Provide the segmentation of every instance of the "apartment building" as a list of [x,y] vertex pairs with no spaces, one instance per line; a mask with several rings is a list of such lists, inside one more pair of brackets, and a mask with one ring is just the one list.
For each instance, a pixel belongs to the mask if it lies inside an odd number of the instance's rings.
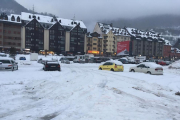
[[129,45],[130,45],[129,55],[136,56],[146,56],[148,58],[153,58],[151,57],[158,58],[162,58],[163,56],[163,51],[165,42],[163,38],[157,33],[156,33],[153,31],[144,31],[133,28],[125,28],[125,29],[131,37],[131,40]]
[[[38,14],[34,14],[23,12],[22,11],[20,15],[11,14],[10,16],[1,16],[0,25],[0,30],[3,31],[4,28],[5,30],[4,23],[6,23],[15,25],[19,25],[18,29],[17,30],[17,34],[19,34],[19,36],[16,35],[12,37],[14,37],[19,40],[20,44],[18,43],[16,44],[12,43],[12,44],[6,39],[2,39],[4,35],[3,35],[5,32],[0,32],[0,46],[8,44],[10,46],[18,47],[23,50],[29,50],[33,52],[38,52],[42,50],[47,50],[52,51],[58,54],[83,54],[86,52],[85,45],[85,41],[86,37],[87,29],[84,23],[81,21],[73,19],[55,18],[57,17],[46,16]],[[5,29],[12,29],[12,28],[6,25],[8,27]],[[10,22],[10,18],[12,19]]]
[[96,23],[94,30],[94,32],[96,32],[100,34],[103,39],[103,47],[102,45],[103,53],[106,55],[116,55],[117,53],[117,43],[119,42],[126,41],[130,41],[130,37],[131,39],[130,35],[126,32],[126,30],[118,28],[119,27],[114,27],[113,24],[99,23],[100,22]]
[[3,51],[8,52],[10,47],[16,47],[17,50],[20,50],[21,48],[21,26],[20,17],[18,15],[14,15],[8,16],[4,13],[3,12],[0,16],[0,51]]
[[102,38],[102,50],[104,55],[112,55],[116,54],[116,41],[115,36],[113,32],[114,32],[114,29],[118,29],[120,28],[115,28],[111,25],[113,24],[98,23],[100,22],[96,23],[94,30],[94,32],[97,32]]
[[86,49],[86,53],[90,54],[101,55],[103,54],[103,48],[102,50],[103,43],[102,45],[103,41],[102,43],[102,37],[96,32],[92,33],[87,33],[86,40],[86,47],[85,45]]
[[87,33],[87,29],[83,22],[74,19],[70,20],[70,19],[59,18],[41,15],[22,12],[21,14],[22,18],[21,17],[23,26],[22,32],[24,36],[22,38],[22,48],[26,49],[30,47],[27,47],[26,45],[26,41],[28,41],[26,31],[27,33],[26,28],[31,22],[35,21],[36,27],[35,25],[32,31],[36,29],[37,27],[37,33],[35,33],[40,35],[36,36],[33,34],[32,34],[34,37],[34,42],[39,49],[33,49],[36,47],[31,47],[30,50],[40,51],[41,50],[49,50],[54,52],[58,54],[84,54],[86,50],[85,51],[84,45],[85,47],[85,34]]

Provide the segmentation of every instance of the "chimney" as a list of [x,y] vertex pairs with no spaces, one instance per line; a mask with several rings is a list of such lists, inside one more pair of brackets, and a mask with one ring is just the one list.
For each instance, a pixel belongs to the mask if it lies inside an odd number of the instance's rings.
[[110,25],[112,28],[113,24],[113,23],[111,23]]

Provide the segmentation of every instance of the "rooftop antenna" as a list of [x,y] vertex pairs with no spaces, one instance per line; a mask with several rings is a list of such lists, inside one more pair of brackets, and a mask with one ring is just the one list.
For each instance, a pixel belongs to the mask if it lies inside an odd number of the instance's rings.
[[75,21],[75,15],[74,13],[73,21]]
[[33,16],[34,14],[34,3],[33,5]]

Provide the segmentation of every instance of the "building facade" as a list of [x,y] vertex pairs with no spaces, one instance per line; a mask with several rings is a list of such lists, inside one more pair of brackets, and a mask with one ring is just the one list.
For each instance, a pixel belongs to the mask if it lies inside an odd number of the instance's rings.
[[93,32],[97,32],[102,38],[102,42],[103,40],[102,45],[102,51],[104,55],[107,55],[112,56],[116,54],[116,45],[117,43],[116,38],[114,34],[114,31],[120,28],[116,28],[111,25],[113,24],[98,23],[100,22],[96,23],[95,27]]
[[103,46],[102,48],[103,44],[102,37],[96,32],[92,33],[87,33],[86,40],[86,47],[85,45],[86,49],[86,53],[90,54],[101,55],[103,54],[103,48],[102,50]]
[[[1,15],[0,24],[0,46],[6,47],[5,46],[6,44],[10,46],[19,47],[19,49],[24,50],[28,50],[32,52],[37,52],[45,50],[52,51],[58,54],[83,54],[86,52],[85,45],[85,41],[86,37],[85,36],[87,32],[87,29],[83,22],[73,19],[55,18],[57,17],[46,16],[38,14],[34,14],[23,12],[19,15],[12,14],[9,16],[3,14],[4,16]],[[13,25],[20,26],[15,30],[17,31],[17,35],[11,36],[14,37],[18,41],[17,44],[13,42],[12,43],[7,40],[6,35],[4,31],[4,29],[15,29],[15,27],[11,27],[9,26],[6,28],[4,24],[6,21],[9,25],[13,23]],[[11,16],[11,21],[9,20],[10,18]],[[5,35],[5,39],[3,38]]]
[[152,58],[157,58],[162,59],[163,55],[163,51],[165,42],[163,38],[158,34],[153,31],[144,31],[132,28],[125,28],[125,29],[131,37],[129,54],[133,56],[146,56],[147,59]]
[[10,47],[17,47],[15,48],[19,51],[21,48],[21,28],[20,17],[18,16],[13,16],[15,15],[8,16],[4,13],[3,12],[0,16],[0,51],[8,52]]

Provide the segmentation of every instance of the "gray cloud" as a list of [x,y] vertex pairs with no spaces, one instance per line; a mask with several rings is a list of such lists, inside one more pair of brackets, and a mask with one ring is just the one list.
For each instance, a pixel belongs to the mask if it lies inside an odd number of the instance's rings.
[[54,14],[60,17],[65,18],[72,19],[75,13],[76,19],[86,21],[86,23],[88,23],[87,27],[91,27],[90,29],[92,30],[92,25],[96,23],[96,21],[105,20],[111,20],[121,18],[135,18],[143,16],[155,15],[162,14],[174,14],[179,15],[180,13],[180,9],[179,4],[180,6],[180,0],[15,0],[25,7],[29,9],[32,9],[33,3],[35,7],[35,11],[40,12],[46,12]]

